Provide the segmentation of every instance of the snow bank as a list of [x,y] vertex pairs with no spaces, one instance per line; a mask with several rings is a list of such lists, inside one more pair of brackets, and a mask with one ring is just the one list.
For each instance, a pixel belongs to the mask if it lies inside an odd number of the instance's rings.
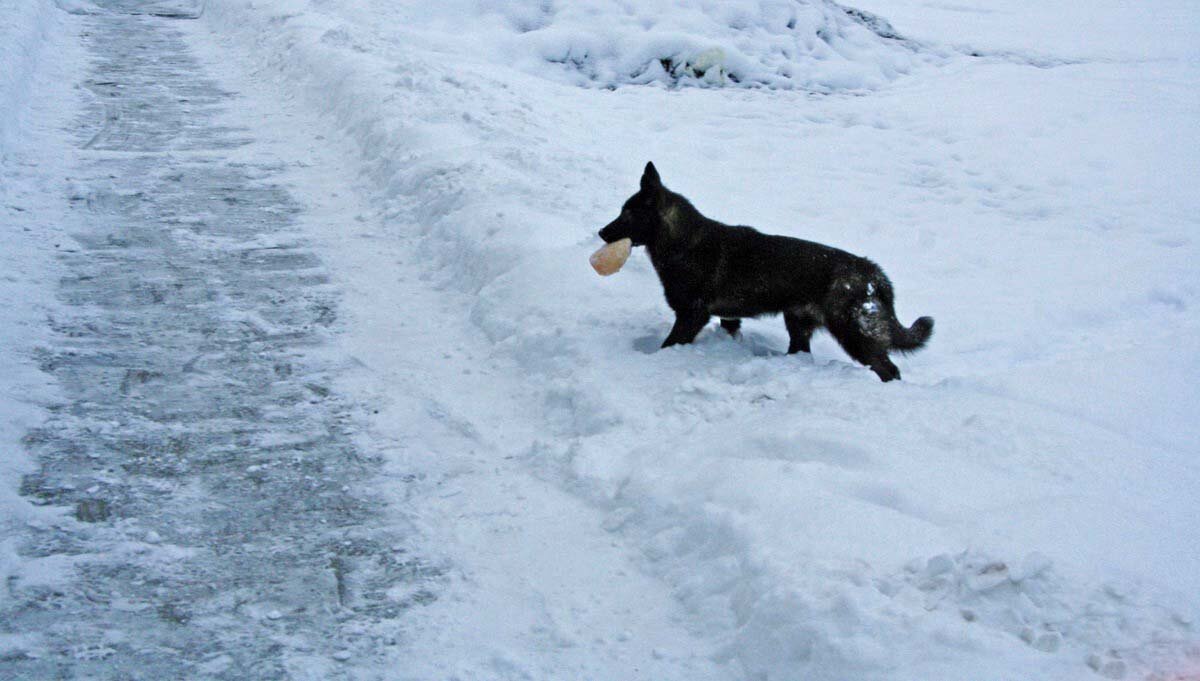
[[20,124],[25,114],[34,72],[43,54],[50,33],[55,30],[57,10],[54,3],[45,1],[31,2],[27,0],[0,0],[0,160],[4,157],[14,144]]
[[[51,3],[19,0],[0,0],[0,217],[0,232],[7,245],[0,253],[0,268],[6,275],[0,282],[0,295],[6,301],[27,301],[31,294],[36,298],[36,291],[23,276],[26,240],[18,233],[26,208],[14,209],[17,179],[10,167],[17,162],[15,155],[23,122],[29,115],[28,109],[35,70],[49,33],[53,30],[55,9]],[[39,414],[22,393],[35,372],[24,355],[31,349],[30,324],[40,323],[30,305],[5,303],[0,319],[0,418],[0,511],[5,536],[0,541],[0,579],[5,579],[20,567],[9,524],[28,518],[29,505],[17,495],[21,478],[32,466],[20,442],[27,427],[34,425]]]
[[469,45],[471,50],[484,52],[492,63],[514,65],[529,72],[576,85],[608,87],[655,82],[682,85],[796,88],[825,92],[876,88],[911,70],[919,58],[916,46],[902,39],[886,21],[862,11],[849,9],[827,0],[757,0],[688,2],[613,0],[588,0],[584,2],[545,2],[538,0],[515,2],[472,2],[449,2],[404,12],[403,22],[443,34],[449,42]]
[[[1196,366],[1195,197],[1176,191],[1182,172],[1200,153],[1193,125],[1195,68],[1173,64],[1089,65],[1049,70],[1000,61],[958,59],[936,77],[904,79],[867,97],[810,97],[772,89],[576,88],[573,84],[634,82],[675,32],[674,76],[702,84],[695,60],[742,70],[741,82],[818,89],[873,87],[903,71],[879,54],[903,57],[909,50],[830,5],[807,5],[796,26],[816,32],[821,21],[841,22],[868,47],[824,60],[786,84],[751,77],[809,59],[801,49],[772,62],[738,40],[787,47],[789,38],[764,38],[771,4],[689,4],[662,17],[630,5],[513,5],[211,0],[205,19],[256,62],[259,78],[274,78],[355,145],[389,240],[422,253],[429,287],[469,295],[471,331],[488,355],[462,367],[488,378],[446,385],[439,399],[461,418],[486,410],[509,410],[510,423],[467,423],[489,451],[590,502],[615,543],[631,546],[689,612],[689,623],[735,677],[775,679],[1061,679],[1187,673],[1196,660],[1197,554],[1194,393],[1178,380]],[[598,229],[614,216],[647,159],[709,216],[846,247],[879,260],[896,283],[900,316],[935,315],[942,331],[927,351],[899,360],[907,382],[885,387],[819,336],[812,357],[784,357],[785,337],[779,320],[749,321],[739,341],[707,329],[694,345],[655,353],[670,324],[654,273],[640,252],[615,276],[601,280],[586,265]],[[449,336],[429,341],[429,356],[451,362]],[[721,7],[765,12],[740,19]]]
[[455,62],[514,68],[563,83],[606,88],[653,83],[679,85],[798,89],[822,92],[875,89],[927,62],[940,60],[941,53],[904,38],[880,16],[825,0],[760,0],[673,2],[669,0],[588,0],[575,2],[454,0],[435,4],[413,2],[374,3],[369,13],[388,22],[387,34],[404,37]]
[[34,468],[21,439],[44,418],[43,404],[55,398],[55,390],[38,367],[37,349],[50,340],[47,320],[56,304],[53,294],[59,272],[54,250],[70,240],[62,232],[62,184],[65,174],[59,163],[66,155],[61,130],[67,125],[62,115],[69,110],[79,52],[66,14],[58,8],[77,9],[81,3],[16,0],[0,0],[0,244],[0,356],[0,581],[16,573],[48,582],[69,576],[46,562],[24,562],[18,555],[12,528],[28,522],[57,522],[57,511],[37,508],[19,494],[22,478]]

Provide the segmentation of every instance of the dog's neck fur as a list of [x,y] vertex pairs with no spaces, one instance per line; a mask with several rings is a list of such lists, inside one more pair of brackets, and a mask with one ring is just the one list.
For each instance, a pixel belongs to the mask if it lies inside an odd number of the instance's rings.
[[664,189],[663,206],[660,210],[661,223],[659,232],[653,242],[646,245],[652,258],[666,250],[659,247],[672,244],[671,250],[690,247],[698,243],[719,224],[705,217],[684,197],[668,190]]

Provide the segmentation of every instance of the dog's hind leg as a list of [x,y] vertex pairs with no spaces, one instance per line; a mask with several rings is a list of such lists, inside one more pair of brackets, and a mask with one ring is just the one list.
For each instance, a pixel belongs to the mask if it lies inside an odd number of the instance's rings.
[[741,324],[741,319],[735,318],[721,318],[720,323],[721,327],[732,337],[736,338],[740,330]]
[[676,311],[676,321],[670,333],[661,346],[663,348],[678,344],[690,344],[712,317],[705,311],[701,310]]
[[894,380],[899,380],[901,377],[899,369],[891,361],[887,354],[883,352],[876,361],[868,365],[879,377],[884,382],[888,382]]
[[790,340],[788,350],[788,354],[803,352],[807,353],[811,352],[810,341],[813,332],[820,324],[819,318],[808,312],[802,311],[790,311],[783,314],[784,319]]
[[857,361],[869,367],[885,382],[900,379],[900,370],[889,360],[888,351],[893,346],[889,330],[895,318],[891,308],[890,286],[880,272],[871,277],[864,277],[860,275],[848,276],[834,282],[830,296],[821,307],[826,327],[846,352]]
[[844,324],[834,323],[829,325],[828,329],[844,350],[854,359],[872,369],[883,382],[901,379],[900,371],[889,358],[886,345],[879,340],[868,335],[854,323]]

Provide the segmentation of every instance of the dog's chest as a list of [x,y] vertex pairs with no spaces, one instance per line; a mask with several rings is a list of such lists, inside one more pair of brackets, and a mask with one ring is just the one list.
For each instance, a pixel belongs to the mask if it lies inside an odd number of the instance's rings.
[[752,309],[741,300],[721,299],[714,302],[707,307],[710,314],[724,318],[733,318],[754,317],[764,313],[762,310]]

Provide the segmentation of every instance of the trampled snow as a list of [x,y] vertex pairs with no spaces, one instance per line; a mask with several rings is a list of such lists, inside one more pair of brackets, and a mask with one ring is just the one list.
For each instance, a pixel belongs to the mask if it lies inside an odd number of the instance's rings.
[[[273,133],[312,162],[291,175],[302,201],[336,231],[313,231],[344,294],[343,350],[363,365],[340,388],[378,412],[361,442],[387,457],[390,475],[407,481],[393,503],[420,532],[422,549],[451,566],[434,599],[406,613],[387,676],[398,678],[525,679],[1193,679],[1200,676],[1200,523],[1196,375],[1200,375],[1195,170],[1200,159],[1200,14],[1186,2],[1156,1],[1134,12],[1124,3],[869,0],[858,15],[831,3],[409,2],[394,0],[208,0],[194,38],[263,112],[282,107],[303,123]],[[901,321],[932,315],[938,330],[926,350],[897,359],[905,380],[885,385],[819,334],[811,356],[789,356],[781,319],[749,320],[736,340],[712,325],[692,345],[658,351],[672,320],[646,256],[637,251],[616,276],[598,278],[586,261],[648,160],[707,216],[835,245],[879,261],[894,282]]]

